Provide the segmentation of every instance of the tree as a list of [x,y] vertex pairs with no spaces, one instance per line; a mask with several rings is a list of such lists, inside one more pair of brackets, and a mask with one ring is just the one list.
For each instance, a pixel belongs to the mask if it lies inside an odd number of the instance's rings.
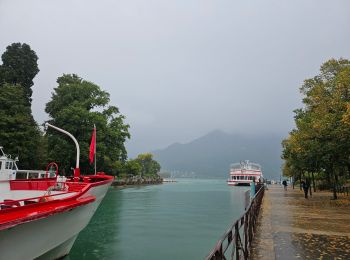
[[10,154],[13,156],[19,156],[19,168],[31,169],[41,167],[43,167],[42,163],[45,163],[45,159],[46,153],[42,152],[42,147],[44,147],[44,141],[41,137],[39,128],[34,120],[31,112],[31,108],[27,105],[27,97],[23,88],[19,85],[14,85],[4,84],[1,89],[0,94],[0,141],[0,145],[4,147],[6,153]]
[[153,155],[150,153],[144,153],[146,154],[141,154],[134,160],[137,161],[141,166],[141,175],[143,176],[147,176],[147,175],[151,176],[158,175],[159,172],[161,167],[160,168],[160,164],[157,161],[153,160]]
[[337,198],[336,191],[336,187],[339,182],[339,178],[344,178],[346,171],[349,171],[350,166],[349,162],[350,154],[350,115],[350,62],[344,59],[336,60],[332,59],[324,63],[321,67],[320,74],[310,79],[306,79],[300,90],[304,97],[303,102],[305,107],[295,111],[295,116],[296,128],[290,134],[289,138],[283,142],[283,158],[287,161],[286,166],[290,168],[297,169],[303,172],[311,172],[313,177],[314,172],[326,173],[327,182],[333,186],[334,198]]
[[29,45],[24,43],[13,43],[7,47],[1,58],[3,63],[0,67],[0,85],[4,85],[6,83],[13,85],[21,85],[25,90],[27,102],[30,106],[32,93],[33,80],[39,71],[38,64],[37,65],[38,58],[35,52],[31,49]]
[[137,176],[141,174],[142,167],[138,161],[133,159],[129,160],[125,163],[125,165],[126,173],[130,175]]
[[[97,170],[111,174],[118,169],[117,160],[125,161],[127,157],[127,153],[124,144],[130,136],[128,131],[129,125],[124,123],[125,117],[120,114],[117,107],[109,105],[109,94],[101,90],[99,86],[91,82],[86,81],[74,74],[66,74],[57,79],[58,86],[54,90],[51,101],[46,104],[45,110],[50,116],[50,123],[66,130],[75,136],[80,145],[81,155],[80,166],[83,170],[91,172],[93,169],[88,160],[90,140],[94,124],[96,125],[97,145]],[[68,138],[60,133],[53,131],[49,131],[49,156],[52,160],[56,161],[69,173],[71,166],[75,166],[75,147],[73,142]]]

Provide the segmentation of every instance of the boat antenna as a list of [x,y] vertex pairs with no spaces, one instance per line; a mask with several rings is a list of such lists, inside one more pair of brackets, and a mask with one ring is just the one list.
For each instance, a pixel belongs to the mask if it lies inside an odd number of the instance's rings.
[[45,123],[46,128],[47,127],[50,127],[69,136],[74,142],[76,146],[76,153],[77,151],[76,160],[76,168],[74,170],[74,177],[79,177],[80,175],[79,161],[80,155],[80,150],[79,145],[75,137],[70,133],[69,132],[62,129],[58,127],[52,125],[48,123]]

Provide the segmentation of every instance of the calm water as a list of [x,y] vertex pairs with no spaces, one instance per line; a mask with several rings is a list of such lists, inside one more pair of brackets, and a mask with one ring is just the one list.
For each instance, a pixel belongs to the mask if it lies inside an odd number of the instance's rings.
[[69,256],[64,260],[87,259],[182,259],[203,259],[214,246],[217,241],[232,222],[242,214],[243,210],[244,197],[243,193],[248,187],[228,187],[225,180],[197,180],[181,179],[176,183],[128,188],[124,189],[111,188],[88,226],[80,234]]

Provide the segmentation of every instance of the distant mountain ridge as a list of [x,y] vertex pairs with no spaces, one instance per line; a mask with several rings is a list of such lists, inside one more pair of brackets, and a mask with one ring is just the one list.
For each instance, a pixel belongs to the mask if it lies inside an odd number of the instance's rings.
[[171,171],[190,172],[195,172],[197,177],[227,177],[230,164],[244,160],[249,160],[261,164],[265,178],[279,178],[281,170],[282,161],[280,157],[282,149],[281,144],[282,136],[270,134],[262,134],[258,136],[247,136],[240,134],[231,134],[216,130],[185,144],[175,143],[164,149],[153,151],[154,157],[161,165],[163,170]]

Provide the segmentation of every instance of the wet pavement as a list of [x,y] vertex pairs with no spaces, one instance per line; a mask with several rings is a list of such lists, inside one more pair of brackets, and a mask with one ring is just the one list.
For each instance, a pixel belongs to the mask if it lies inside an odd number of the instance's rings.
[[297,186],[294,190],[290,187],[286,192],[280,185],[270,185],[265,194],[257,228],[255,237],[253,243],[250,259],[281,259],[285,260],[292,259],[350,259],[350,196],[341,195],[339,200],[331,200],[332,194],[327,192],[315,192],[310,199],[305,199],[303,194]]

